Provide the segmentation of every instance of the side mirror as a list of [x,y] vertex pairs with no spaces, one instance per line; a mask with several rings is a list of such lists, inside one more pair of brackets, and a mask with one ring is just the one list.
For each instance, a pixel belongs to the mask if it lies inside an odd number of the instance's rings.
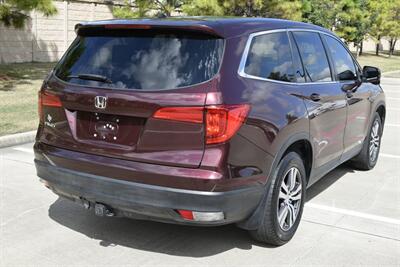
[[364,66],[363,69],[363,78],[368,82],[375,84],[380,84],[381,72],[378,68],[370,66]]

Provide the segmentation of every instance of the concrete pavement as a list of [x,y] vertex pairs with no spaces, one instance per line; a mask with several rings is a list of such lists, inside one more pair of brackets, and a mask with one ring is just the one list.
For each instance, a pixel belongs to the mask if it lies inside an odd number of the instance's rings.
[[181,226],[119,218],[100,218],[72,203],[66,200],[60,199],[42,185],[36,176],[33,161],[32,143],[8,148],[0,149],[0,266],[120,266],[124,265],[137,266],[178,266],[182,265],[201,266],[224,266],[325,265],[341,265],[400,266],[400,260],[400,94],[400,79],[385,78],[382,83],[387,95],[388,106],[387,117],[380,158],[375,169],[367,172],[354,170],[344,165],[333,171],[309,189],[308,199],[301,224],[293,240],[285,246],[275,248],[255,243],[246,232],[233,226],[204,228]]

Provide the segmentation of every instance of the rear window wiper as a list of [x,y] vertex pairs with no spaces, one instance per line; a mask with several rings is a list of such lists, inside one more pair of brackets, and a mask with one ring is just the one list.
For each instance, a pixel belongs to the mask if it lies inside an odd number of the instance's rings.
[[91,74],[79,74],[77,75],[70,75],[66,77],[69,78],[76,78],[84,80],[88,80],[99,81],[105,83],[112,83],[111,79],[110,79],[106,77],[101,75]]

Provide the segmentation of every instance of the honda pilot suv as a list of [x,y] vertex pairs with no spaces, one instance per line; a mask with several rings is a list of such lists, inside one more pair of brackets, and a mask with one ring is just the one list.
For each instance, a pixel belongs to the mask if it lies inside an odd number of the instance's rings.
[[377,162],[385,115],[385,98],[380,85],[380,70],[367,66],[362,69],[341,40],[330,31],[313,25],[285,20],[252,18],[175,18],[171,19],[113,20],[84,23],[76,26],[77,38],[45,80],[39,94],[40,122],[34,147],[37,174],[45,185],[58,195],[74,201],[102,216],[119,216],[190,225],[212,226],[235,223],[240,227],[248,230],[256,240],[281,246],[290,240],[298,227],[306,198],[306,189],[338,165],[349,160],[355,167],[366,170],[373,168]]

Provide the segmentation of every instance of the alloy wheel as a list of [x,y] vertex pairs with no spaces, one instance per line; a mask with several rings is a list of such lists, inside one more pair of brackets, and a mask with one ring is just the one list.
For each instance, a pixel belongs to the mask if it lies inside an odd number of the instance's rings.
[[380,141],[379,127],[380,127],[378,120],[375,120],[371,131],[370,137],[369,150],[369,154],[370,162],[375,162],[375,161],[377,158],[379,149]]
[[282,230],[287,231],[291,229],[295,222],[300,210],[302,198],[302,179],[300,171],[295,167],[291,167],[286,173],[281,185],[278,198],[277,217],[279,225]]

